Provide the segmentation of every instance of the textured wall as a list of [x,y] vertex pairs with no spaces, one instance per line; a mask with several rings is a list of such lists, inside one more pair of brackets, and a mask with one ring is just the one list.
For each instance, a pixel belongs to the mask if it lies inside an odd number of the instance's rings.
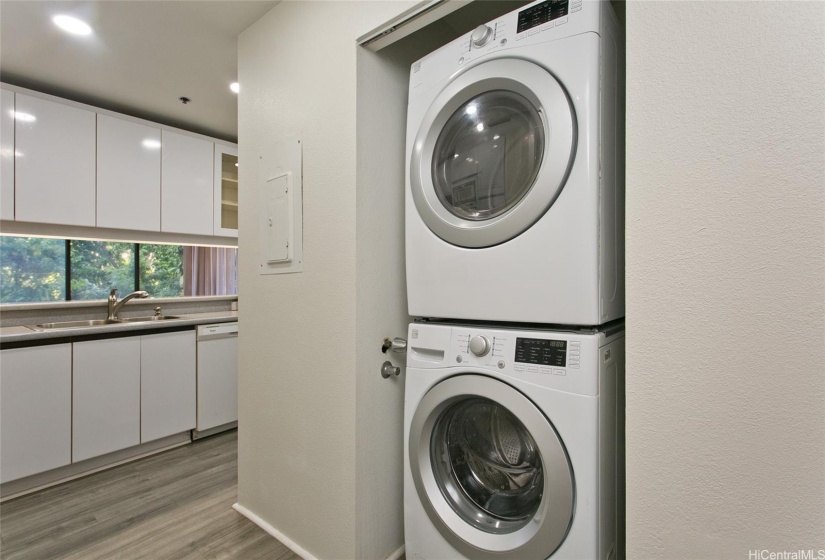
[[[240,36],[239,49],[240,216],[240,281],[244,334],[239,340],[240,365],[239,502],[317,558],[356,558],[356,446],[380,460],[385,435],[371,436],[372,425],[363,426],[356,437],[356,38],[409,7],[411,2],[287,2],[282,2]],[[264,276],[258,274],[256,161],[274,142],[293,134],[303,141],[304,273]],[[371,490],[380,494],[386,490],[379,482]]]
[[825,236],[825,3],[689,2],[633,2],[627,4],[627,538],[629,558],[747,558],[749,550],[825,549]]

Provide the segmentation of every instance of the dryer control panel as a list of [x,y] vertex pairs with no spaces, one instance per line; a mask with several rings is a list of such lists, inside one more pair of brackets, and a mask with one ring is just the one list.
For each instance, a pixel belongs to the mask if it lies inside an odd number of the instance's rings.
[[478,27],[472,32],[456,40],[458,65],[462,66],[488,53],[508,48],[519,47],[560,38],[598,29],[600,4],[596,2],[590,2],[585,6],[583,0],[544,0],[527,6],[521,10],[506,15]]
[[[559,19],[568,15],[570,6],[568,0],[547,0],[531,6],[518,12],[516,33],[520,33]],[[582,0],[572,0],[578,12],[582,5]]]
[[442,88],[444,80],[449,80],[455,72],[492,58],[506,56],[532,58],[529,48],[535,45],[588,33],[602,34],[607,19],[616,20],[608,0],[593,1],[573,0],[539,0],[478,27],[415,62],[411,66],[409,89],[411,103],[418,96],[434,87]]

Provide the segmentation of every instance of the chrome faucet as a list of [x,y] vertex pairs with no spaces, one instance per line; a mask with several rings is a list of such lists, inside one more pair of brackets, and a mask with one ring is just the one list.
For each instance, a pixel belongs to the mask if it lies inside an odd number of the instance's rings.
[[149,293],[145,291],[135,291],[127,295],[118,302],[117,295],[116,296],[118,290],[115,288],[110,290],[110,293],[108,297],[108,315],[107,320],[112,321],[117,321],[118,319],[117,315],[123,305],[130,300],[134,298],[149,298]]

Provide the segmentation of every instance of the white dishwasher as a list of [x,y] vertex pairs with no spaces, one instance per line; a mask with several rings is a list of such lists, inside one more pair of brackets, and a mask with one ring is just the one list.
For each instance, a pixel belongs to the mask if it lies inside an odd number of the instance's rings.
[[212,324],[199,326],[197,330],[197,416],[196,429],[192,432],[193,440],[236,427],[238,416],[237,350],[238,322]]

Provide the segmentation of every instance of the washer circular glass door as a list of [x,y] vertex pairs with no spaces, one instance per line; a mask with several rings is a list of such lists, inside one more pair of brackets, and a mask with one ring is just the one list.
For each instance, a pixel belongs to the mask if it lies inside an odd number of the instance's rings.
[[423,397],[412,418],[409,435],[409,457],[412,476],[420,500],[433,524],[455,549],[470,558],[503,558],[548,557],[557,549],[567,535],[572,519],[575,495],[572,469],[562,442],[550,422],[531,400],[509,385],[482,375],[466,374],[450,378],[436,385]]
[[410,183],[414,202],[421,218],[435,234],[451,244],[472,248],[488,247],[508,241],[530,228],[552,205],[563,187],[573,160],[576,135],[573,109],[562,87],[550,73],[536,64],[520,59],[496,59],[470,68],[452,80],[436,97],[425,114],[414,142],[410,164]]

